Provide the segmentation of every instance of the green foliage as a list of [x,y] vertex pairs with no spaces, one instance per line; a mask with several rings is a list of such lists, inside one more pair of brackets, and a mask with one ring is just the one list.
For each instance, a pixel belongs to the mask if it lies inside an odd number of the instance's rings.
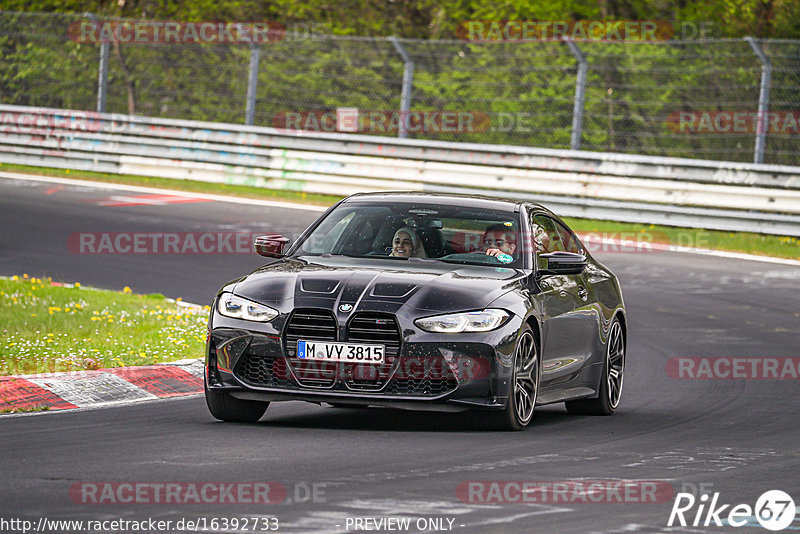
[[739,37],[750,35],[765,38],[800,38],[800,0],[658,0],[549,0],[545,2],[532,2],[528,0],[459,0],[443,3],[432,0],[341,0],[334,2],[327,0],[272,0],[267,2],[256,0],[234,0],[223,2],[212,0],[124,0],[112,1],[86,0],[4,0],[2,9],[12,11],[78,13],[92,12],[104,16],[174,20],[237,20],[241,21],[274,20],[287,25],[294,23],[320,23],[338,35],[394,35],[419,38],[455,38],[458,23],[468,20],[579,20],[608,19],[712,22],[716,37]]
[[[99,45],[70,41],[67,28],[85,18],[78,13],[90,11],[105,17],[139,17],[163,20],[277,20],[289,30],[283,40],[260,46],[255,124],[278,127],[285,112],[333,112],[340,107],[355,107],[363,111],[399,109],[404,65],[389,41],[363,37],[395,35],[419,39],[403,41],[415,64],[411,111],[433,110],[462,111],[491,119],[491,127],[472,131],[414,133],[410,137],[560,148],[570,147],[577,62],[566,46],[559,42],[467,42],[457,40],[460,23],[471,20],[555,20],[634,19],[671,21],[680,31],[680,22],[709,22],[712,36],[800,37],[800,0],[719,0],[708,2],[615,0],[554,0],[550,2],[462,0],[441,4],[428,0],[345,0],[338,2],[274,0],[270,2],[238,0],[232,2],[152,0],[100,2],[5,1],[4,8],[61,12],[48,14],[0,12],[0,99],[11,104],[90,110],[96,107]],[[682,111],[756,110],[761,67],[749,46],[740,39],[716,42],[580,43],[589,61],[581,149],[752,161],[754,133],[700,135],[674,131],[674,115]],[[246,45],[113,43],[109,50],[107,112],[234,123],[244,123],[250,47]],[[774,41],[764,45],[774,64],[771,111],[799,111],[800,95],[800,44]],[[796,134],[769,134],[766,162],[800,165]],[[320,36],[318,32],[339,35],[335,38]],[[454,40],[434,43],[433,38]]]
[[0,375],[93,369],[133,365],[144,365],[202,356],[209,308],[182,307],[160,295],[136,295],[127,286],[122,293],[82,287],[78,284],[67,285],[24,275],[0,279],[0,322],[3,326],[3,341],[0,347]]

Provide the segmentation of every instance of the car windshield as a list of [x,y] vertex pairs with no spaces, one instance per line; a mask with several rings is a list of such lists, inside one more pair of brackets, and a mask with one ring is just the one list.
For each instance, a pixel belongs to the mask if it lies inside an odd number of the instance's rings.
[[434,204],[404,203],[393,202],[385,204],[347,202],[334,209],[298,246],[294,255],[341,255],[376,259],[387,258],[399,261],[437,261],[476,265],[521,267],[521,254],[517,243],[519,227],[519,214],[511,210],[505,211],[464,206],[443,206]]

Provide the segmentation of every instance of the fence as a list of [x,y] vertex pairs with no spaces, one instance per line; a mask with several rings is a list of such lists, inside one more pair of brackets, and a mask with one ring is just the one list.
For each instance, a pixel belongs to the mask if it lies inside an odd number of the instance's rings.
[[[339,37],[293,33],[278,41],[261,44],[148,44],[125,42],[97,43],[75,42],[68,30],[88,17],[75,15],[0,12],[0,103],[264,126],[283,126],[291,114],[306,130],[341,131],[328,115],[341,108],[359,109],[361,133],[443,141],[486,143],[732,161],[800,165],[800,41],[710,40],[650,42],[481,42]],[[424,124],[421,128],[392,127],[393,112],[407,110]],[[438,111],[458,112],[467,119],[448,128]]]
[[0,105],[0,114],[7,122],[0,139],[0,162],[247,185],[270,188],[344,195],[360,191],[415,190],[500,195],[543,202],[560,215],[800,236],[800,167],[735,163],[480,144],[456,143],[344,134],[303,133],[259,127]]

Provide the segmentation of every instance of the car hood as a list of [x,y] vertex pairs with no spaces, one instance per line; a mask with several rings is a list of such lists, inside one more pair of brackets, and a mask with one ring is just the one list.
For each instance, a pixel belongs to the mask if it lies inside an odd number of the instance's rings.
[[484,308],[500,296],[513,288],[516,281],[524,275],[520,270],[498,267],[457,265],[440,262],[408,261],[373,258],[311,257],[284,259],[258,269],[237,282],[233,288],[233,293],[263,304],[285,309],[297,307],[331,307],[349,304],[357,308],[395,312],[401,307],[443,312]]

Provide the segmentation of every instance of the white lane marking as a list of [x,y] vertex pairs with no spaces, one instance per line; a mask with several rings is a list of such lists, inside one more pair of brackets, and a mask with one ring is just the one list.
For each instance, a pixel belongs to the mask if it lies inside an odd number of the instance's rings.
[[144,399],[154,399],[158,397],[140,388],[113,374],[100,371],[85,371],[59,375],[34,375],[25,377],[31,382],[53,393],[66,401],[79,407],[94,406],[102,404],[125,402]]
[[186,359],[173,362],[164,362],[163,365],[168,365],[178,367],[191,374],[201,378],[204,377],[204,361],[201,359]]
[[679,469],[689,471],[701,471],[720,472],[747,466],[765,458],[778,456],[777,452],[771,449],[755,450],[738,450],[728,447],[718,447],[709,449],[677,449],[652,455],[640,455],[636,462],[624,464],[621,467],[642,467],[664,469]]
[[95,201],[95,205],[113,207],[135,206],[146,205],[161,206],[178,203],[189,203],[208,202],[208,200],[194,196],[189,197],[172,195],[159,194],[157,195],[137,195],[131,196],[113,195],[106,199]]
[[612,249],[607,252],[627,252],[634,253],[638,251],[655,252],[670,252],[692,254],[725,258],[730,259],[737,259],[795,266],[800,266],[800,261],[782,258],[708,249],[688,247],[662,243],[653,243],[603,237],[598,238],[595,232],[576,232],[592,253],[602,254],[607,251],[602,250],[592,251],[590,245],[598,245],[608,247],[616,247],[616,250]]
[[315,206],[296,203],[235,197],[231,196],[189,192],[183,191],[149,187],[81,180],[6,172],[0,172],[0,178],[33,182],[42,182],[87,187],[98,189],[126,191],[156,194],[166,194],[205,199],[210,201],[225,202],[237,204],[284,208],[320,212],[325,211],[328,207],[320,206]]

